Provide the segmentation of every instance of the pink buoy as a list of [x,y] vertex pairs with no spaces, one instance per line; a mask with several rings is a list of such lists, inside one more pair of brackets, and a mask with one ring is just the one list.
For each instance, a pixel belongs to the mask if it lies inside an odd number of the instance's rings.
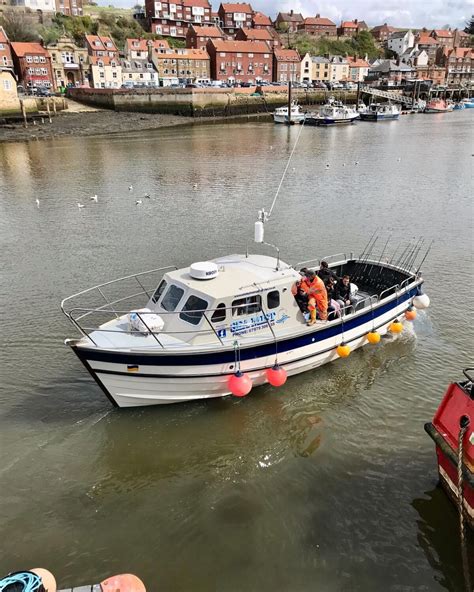
[[269,383],[273,386],[278,387],[283,385],[287,380],[287,373],[285,369],[276,364],[271,368],[266,369],[266,376]]
[[228,377],[228,387],[230,391],[234,396],[239,397],[243,397],[247,395],[251,390],[253,385],[251,380],[249,376],[239,371],[234,374]]

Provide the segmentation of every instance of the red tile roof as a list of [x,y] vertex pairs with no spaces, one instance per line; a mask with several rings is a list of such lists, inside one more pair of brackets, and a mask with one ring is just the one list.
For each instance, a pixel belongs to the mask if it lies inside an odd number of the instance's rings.
[[307,25],[313,25],[332,26],[336,27],[336,24],[329,19],[328,18],[316,17],[309,17],[304,19],[304,24]]
[[233,3],[225,4],[221,4],[221,5],[226,13],[248,13],[252,14],[253,10],[250,4],[246,3]]
[[448,30],[433,30],[432,33],[436,34],[437,37],[450,38],[452,37],[452,32]]
[[272,26],[272,23],[270,18],[266,15],[260,12],[256,12],[253,17],[253,21],[254,25],[265,26]]
[[100,62],[105,66],[110,66],[112,62],[114,62],[116,66],[120,66],[118,59],[107,56],[90,56],[90,61],[91,65],[96,65]]
[[206,50],[196,49],[180,49],[168,49],[162,53],[159,49],[155,49],[156,55],[160,56],[164,59],[168,58],[175,59],[207,60],[210,58]]
[[355,68],[368,68],[370,65],[363,59],[356,57],[351,56],[347,56],[347,58],[346,58],[348,62],[350,67]]
[[0,26],[0,43],[8,43],[9,41],[3,28],[3,27]]
[[28,42],[12,42],[11,45],[12,48],[17,57],[23,57],[27,54],[37,55],[41,55],[49,57],[47,50],[38,43]]
[[[86,42],[90,45],[91,49],[99,51],[113,51],[117,52],[118,51],[111,37],[94,35],[85,35]],[[107,46],[106,43],[111,43],[111,46]]]
[[148,50],[148,43],[151,43],[152,47],[169,48],[169,43],[165,40],[155,40],[151,41],[144,39],[126,39],[126,46],[128,51],[133,51],[131,50],[139,51],[143,52]]
[[211,42],[217,52],[227,52],[232,53],[236,52],[243,53],[269,53],[270,49],[266,43],[261,41],[233,41],[211,40]]
[[191,25],[197,35],[199,36],[211,38],[223,38],[224,34],[220,28],[216,26],[201,26]]
[[420,35],[417,39],[416,43],[420,45],[438,45],[437,41],[434,38],[427,35]]
[[449,50],[448,49],[447,55],[449,56],[447,57],[464,58],[471,57],[471,59],[474,59],[474,53],[472,49],[470,48],[457,48]]
[[194,7],[211,8],[210,2],[207,0],[183,0],[183,6],[186,7]]
[[241,27],[241,31],[244,33],[248,40],[271,41],[275,40],[273,36],[267,29],[257,29]]
[[299,53],[295,50],[291,49],[282,49],[274,48],[274,55],[277,61],[285,61],[300,62],[301,60]]
[[358,23],[353,21],[346,21],[341,23],[341,28],[358,28]]

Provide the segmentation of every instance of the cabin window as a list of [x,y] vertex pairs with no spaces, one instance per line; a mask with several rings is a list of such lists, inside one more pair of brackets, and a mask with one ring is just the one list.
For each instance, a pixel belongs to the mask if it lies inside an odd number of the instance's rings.
[[202,318],[206,310],[208,303],[204,300],[195,295],[191,295],[186,302],[180,314],[180,318],[185,321],[189,323],[194,325],[198,325]]
[[252,296],[235,300],[232,303],[232,312],[233,316],[243,316],[247,315],[252,314],[261,310],[261,296],[259,295]]
[[163,293],[168,283],[164,280],[162,280],[159,285],[152,297],[152,300],[155,304],[159,299]]
[[210,320],[214,323],[223,322],[226,318],[226,307],[225,303],[220,303],[217,307],[213,314]]
[[268,309],[271,309],[276,308],[280,306],[280,294],[278,290],[270,291],[267,295],[267,305]]
[[162,300],[161,305],[165,310],[169,312],[173,312],[176,308],[184,293],[184,289],[181,288],[172,284],[168,289],[165,294]]

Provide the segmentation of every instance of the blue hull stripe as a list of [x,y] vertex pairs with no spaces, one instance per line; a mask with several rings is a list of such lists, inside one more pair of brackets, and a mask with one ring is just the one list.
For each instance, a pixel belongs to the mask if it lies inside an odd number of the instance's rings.
[[[109,363],[145,365],[162,365],[167,366],[229,364],[235,362],[235,355],[233,350],[218,351],[210,353],[186,353],[178,355],[163,354],[155,352],[149,354],[141,352],[114,352],[73,346],[74,351],[82,361],[89,360]],[[331,327],[284,340],[278,342],[278,352],[283,352],[307,346],[341,334],[341,323]],[[249,360],[274,355],[276,350],[273,341],[265,344],[240,349],[240,360]],[[418,294],[419,290],[417,285],[397,299],[373,309],[375,323],[378,317],[390,311]],[[372,320],[372,310],[356,318],[344,322],[344,331],[347,332],[360,326]]]

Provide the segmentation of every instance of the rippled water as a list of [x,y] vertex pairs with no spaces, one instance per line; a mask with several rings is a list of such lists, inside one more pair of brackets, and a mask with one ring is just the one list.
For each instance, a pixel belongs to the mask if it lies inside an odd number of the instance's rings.
[[[62,297],[102,281],[171,263],[178,265],[242,250],[251,237],[257,209],[269,205],[299,129],[262,124],[197,126],[133,134],[0,145],[1,344],[0,445],[0,573],[40,565],[51,569],[64,586],[97,581],[112,573],[130,571],[142,576],[151,591],[298,591],[462,590],[457,514],[437,484],[434,448],[422,425],[431,418],[448,382],[461,376],[461,369],[472,363],[472,220],[472,113],[406,117],[398,122],[356,125],[343,129],[304,129],[265,239],[281,246],[283,260],[293,262],[343,251],[359,252],[377,228],[381,247],[389,236],[389,251],[421,235],[436,242],[423,270],[432,305],[401,338],[357,351],[348,358],[291,379],[283,388],[260,387],[244,400],[232,399],[137,410],[115,410],[62,341],[75,333],[58,308]],[[146,192],[153,195],[138,208],[134,202]],[[97,205],[88,200],[92,194],[100,196]]]

